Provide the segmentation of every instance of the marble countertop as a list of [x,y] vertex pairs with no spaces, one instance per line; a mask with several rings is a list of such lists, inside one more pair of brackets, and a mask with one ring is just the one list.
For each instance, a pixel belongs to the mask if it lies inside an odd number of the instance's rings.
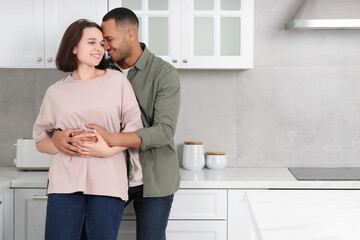
[[[297,181],[287,168],[227,168],[220,170],[213,170],[204,168],[204,169],[197,171],[189,171],[184,169],[180,169],[181,175],[181,179],[180,188],[185,189],[199,189],[203,188],[214,189],[360,189],[360,181]],[[47,171],[19,171],[13,167],[0,167],[0,183],[6,187],[9,183],[6,183],[9,179],[11,188],[46,188],[47,175]]]

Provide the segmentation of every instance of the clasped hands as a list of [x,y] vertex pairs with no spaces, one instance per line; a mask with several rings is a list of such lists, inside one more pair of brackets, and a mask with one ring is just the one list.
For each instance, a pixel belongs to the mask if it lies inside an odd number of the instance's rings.
[[107,157],[112,155],[111,147],[107,144],[105,139],[111,134],[101,127],[93,124],[86,124],[85,126],[91,130],[72,129],[68,129],[61,131],[55,131],[52,137],[53,145],[61,152],[72,156],[91,157]]

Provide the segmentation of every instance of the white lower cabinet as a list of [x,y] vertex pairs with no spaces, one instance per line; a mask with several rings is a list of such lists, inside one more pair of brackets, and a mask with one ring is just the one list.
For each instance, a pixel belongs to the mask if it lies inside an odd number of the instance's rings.
[[4,240],[5,238],[4,234],[5,230],[5,199],[5,193],[0,193],[0,240]]
[[46,189],[15,189],[15,221],[14,230],[15,240],[37,240],[44,239],[45,226],[46,206]]
[[[227,240],[227,190],[205,190],[199,189],[187,190],[181,189],[175,195],[167,229],[167,240]],[[119,240],[136,240],[136,227],[135,216],[132,204],[125,209],[118,237]]]
[[228,236],[228,240],[257,240],[261,239],[261,237],[256,223],[251,211],[246,194],[245,190],[228,190],[228,230],[227,228]]
[[[227,222],[225,221],[216,221],[182,220],[169,220],[167,228],[167,240],[226,240],[227,232],[226,234]],[[118,236],[118,240],[136,240],[136,224],[135,220],[123,220],[120,226],[120,230]]]

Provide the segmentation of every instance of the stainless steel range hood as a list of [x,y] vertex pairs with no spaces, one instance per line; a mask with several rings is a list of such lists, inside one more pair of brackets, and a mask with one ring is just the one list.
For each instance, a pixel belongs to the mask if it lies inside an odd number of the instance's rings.
[[360,0],[304,0],[292,21],[285,24],[285,29],[290,30],[301,30],[324,29],[360,29]]

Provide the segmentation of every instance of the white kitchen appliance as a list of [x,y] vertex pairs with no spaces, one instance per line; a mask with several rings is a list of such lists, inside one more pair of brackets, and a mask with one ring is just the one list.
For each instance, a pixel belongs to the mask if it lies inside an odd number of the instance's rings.
[[34,140],[32,139],[25,138],[23,139],[17,139],[16,148],[16,159],[14,159],[15,166],[20,170],[48,170],[50,166],[51,160],[53,155],[52,155],[41,153],[36,149],[36,145]]

